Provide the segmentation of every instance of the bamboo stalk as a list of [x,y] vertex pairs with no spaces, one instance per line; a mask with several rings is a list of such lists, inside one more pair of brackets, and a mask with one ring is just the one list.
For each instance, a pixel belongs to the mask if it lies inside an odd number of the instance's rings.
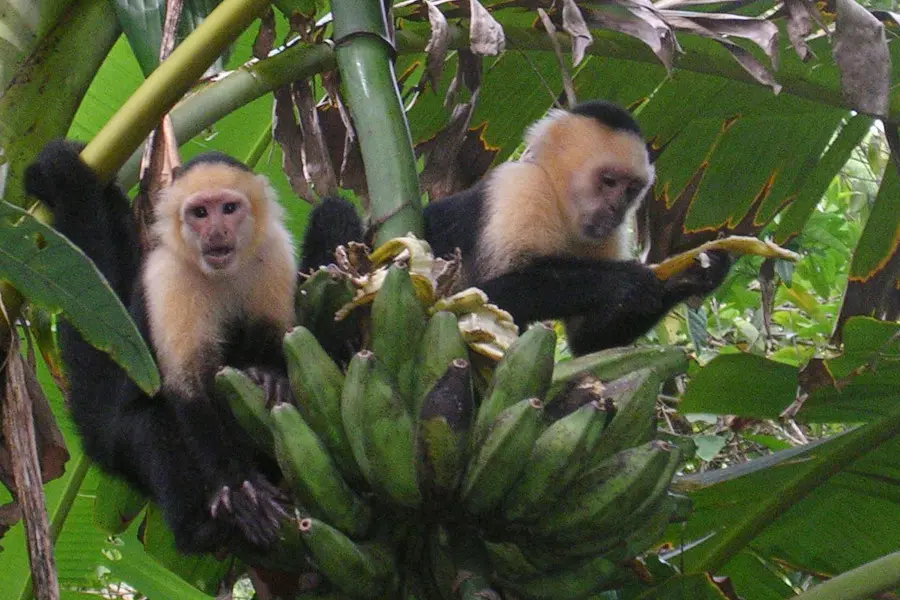
[[104,180],[111,178],[160,120],[214,61],[253,21],[268,4],[268,0],[224,0],[207,17],[144,82],[82,151],[80,158]]
[[411,137],[395,77],[392,60],[393,48],[388,40],[386,14],[382,2],[373,0],[334,0],[332,7],[336,59],[362,153],[368,185],[371,224],[375,229],[375,245],[410,232],[422,237],[424,231],[419,195],[419,188]]

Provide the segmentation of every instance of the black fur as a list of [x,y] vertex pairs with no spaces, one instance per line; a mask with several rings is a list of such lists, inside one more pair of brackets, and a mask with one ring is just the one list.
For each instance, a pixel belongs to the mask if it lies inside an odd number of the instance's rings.
[[643,137],[638,124],[631,114],[615,104],[604,101],[595,100],[581,103],[575,106],[570,112],[581,115],[593,118],[612,129],[632,132],[640,137]]
[[196,155],[177,168],[174,175],[175,180],[179,178],[196,166],[206,164],[224,164],[249,173],[254,172],[250,168],[240,161],[224,153],[217,151],[208,151]]
[[[259,463],[248,440],[227,409],[206,396],[186,398],[167,390],[152,398],[143,393],[107,355],[87,344],[73,327],[61,321],[60,338],[63,358],[69,371],[71,411],[88,455],[104,470],[121,476],[149,496],[160,506],[180,548],[186,551],[212,550],[226,543],[245,540],[262,548],[274,541],[280,518],[279,493],[260,472],[273,466]],[[129,309],[146,340],[150,339],[139,274],[140,258],[134,224],[125,194],[114,184],[104,187],[78,157],[78,146],[62,141],[51,142],[25,172],[25,191],[45,202],[54,211],[54,226],[91,258]],[[228,342],[223,349],[224,363],[240,368],[260,366],[283,374],[285,370],[281,349],[281,334],[272,324],[235,322],[227,333]],[[216,365],[209,365],[204,390],[210,390]],[[217,501],[217,517],[211,516],[209,506]],[[222,500],[227,491],[229,509]]]
[[303,241],[303,248],[300,267],[300,272],[306,272],[334,262],[334,252],[337,247],[352,241],[363,242],[363,226],[354,206],[349,202],[339,197],[325,197],[310,213]]

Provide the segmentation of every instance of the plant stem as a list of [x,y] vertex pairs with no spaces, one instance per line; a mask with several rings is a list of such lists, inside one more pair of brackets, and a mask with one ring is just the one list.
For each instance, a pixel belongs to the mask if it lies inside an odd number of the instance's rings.
[[375,0],[334,0],[332,5],[337,62],[363,157],[370,201],[370,223],[375,229],[375,247],[392,238],[412,232],[421,237],[424,231],[419,198],[419,187],[411,138],[393,68],[392,55],[393,49],[387,38],[386,16],[382,2]]
[[810,589],[802,594],[795,596],[795,600],[861,600],[872,597],[876,594],[892,590],[900,586],[900,552],[894,552],[839,575]]
[[145,81],[115,114],[80,154],[83,161],[96,172],[101,179],[109,179],[117,172],[128,156],[157,124],[161,118],[196,81],[229,44],[239,36],[268,4],[267,0],[224,0],[208,16]]

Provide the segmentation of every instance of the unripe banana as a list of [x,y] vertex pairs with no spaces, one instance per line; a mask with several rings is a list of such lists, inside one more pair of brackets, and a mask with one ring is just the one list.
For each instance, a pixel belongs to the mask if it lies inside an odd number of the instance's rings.
[[303,518],[299,524],[299,531],[318,568],[333,585],[355,598],[376,598],[387,590],[393,570],[393,559],[388,549],[377,543],[357,544],[338,530],[315,518]]
[[474,414],[474,404],[469,364],[465,359],[458,358],[453,361],[423,400],[416,431],[417,469],[420,490],[429,498],[449,500],[458,485],[464,471],[468,445],[468,436]]
[[493,508],[499,503],[525,467],[525,462],[522,457],[527,456],[541,429],[542,403],[534,397],[519,402],[504,410],[498,415],[489,429],[483,443],[476,447],[476,451],[468,465],[461,489],[461,499],[468,512],[476,515],[485,513]]
[[273,437],[270,429],[271,425],[267,408],[265,394],[261,388],[243,372],[231,367],[225,367],[218,372],[215,377],[215,393],[226,400],[231,411],[239,425],[247,432],[247,436],[256,448],[270,456],[274,456],[273,445]]
[[562,542],[595,539],[611,528],[615,528],[637,508],[642,500],[652,492],[662,477],[671,478],[672,453],[678,451],[665,442],[653,441],[640,446],[621,451],[594,469],[581,475],[561,501],[543,515],[531,529],[537,535]]
[[298,289],[295,302],[296,325],[307,327],[317,339],[326,340],[330,344],[327,350],[333,353],[342,352],[346,345],[358,335],[358,314],[355,310],[339,322],[335,320],[335,313],[352,300],[355,293],[353,285],[345,279],[338,279],[331,275],[327,269],[321,268],[310,276]]
[[417,483],[413,423],[406,406],[395,388],[392,377],[371,351],[362,351],[354,356],[348,368],[341,404],[342,418],[354,456],[363,473],[376,492],[394,502],[405,506],[414,507],[420,504],[421,496]]
[[276,457],[282,472],[299,500],[314,516],[322,518],[354,538],[362,537],[368,529],[371,522],[371,509],[347,484],[341,476],[321,441],[303,419],[298,410],[290,404],[280,403],[273,408],[271,414],[274,427]]
[[105,532],[112,535],[120,534],[127,529],[130,524],[140,513],[149,501],[145,496],[133,488],[121,478],[101,472],[97,486],[93,509],[94,522]]
[[639,369],[648,368],[654,371],[663,381],[674,375],[686,372],[688,365],[688,357],[683,349],[671,346],[643,346],[614,348],[586,355],[559,363],[554,370],[548,397],[553,398],[558,394],[567,381],[584,372],[592,374],[605,382],[622,377]]
[[[599,378],[589,373],[581,373],[567,382],[556,396],[549,400],[545,406],[545,417],[551,421],[556,421],[574,412],[579,408],[593,401],[603,403],[605,395],[605,386]],[[608,413],[608,419],[612,420],[613,412]]]
[[341,397],[344,385],[344,375],[307,328],[299,326],[286,334],[283,342],[288,374],[295,400],[305,421],[310,425],[330,452],[341,473],[352,483],[360,483],[363,478],[352,452],[342,419],[341,410]]
[[491,389],[479,407],[473,432],[472,443],[473,448],[483,442],[493,422],[502,411],[517,403],[529,398],[543,399],[547,391],[552,373],[555,355],[556,335],[554,331],[542,324],[536,324],[530,328],[513,343],[495,369]]
[[[430,528],[426,535],[426,562],[425,569],[428,573],[428,577],[434,588],[441,597],[449,598],[454,585],[456,570],[449,546],[449,536],[443,525],[437,525]],[[431,595],[436,599],[438,596]]]
[[538,437],[533,446],[522,476],[515,482],[503,502],[503,514],[509,520],[519,520],[535,516],[551,505],[575,477],[583,457],[592,452],[599,441],[606,422],[606,412],[603,406],[594,401],[553,423]]
[[411,411],[413,407],[413,391],[415,380],[419,345],[426,326],[426,313],[421,303],[417,298],[408,271],[392,265],[372,304],[371,315],[371,331],[372,349],[394,378],[401,396]]
[[425,329],[417,354],[419,362],[416,371],[416,378],[413,393],[413,415],[418,415],[425,397],[439,380],[443,377],[449,366],[455,359],[463,359],[468,360],[468,352],[467,347],[460,334],[457,318],[452,312],[439,311],[430,318]]
[[601,439],[591,454],[584,461],[584,468],[588,470],[619,451],[641,445],[654,438],[657,429],[656,422],[656,402],[662,381],[656,373],[650,369],[642,369],[609,383],[607,387],[607,393],[611,394],[616,410],[615,415],[604,431]]
[[493,570],[501,577],[516,581],[541,575],[543,571],[530,561],[519,546],[511,542],[497,542],[485,541],[485,547]]
[[524,598],[532,600],[564,600],[584,598],[594,591],[608,584],[617,569],[614,563],[603,557],[594,557],[573,568],[542,575],[531,578],[519,580],[500,579],[504,586],[522,594]]

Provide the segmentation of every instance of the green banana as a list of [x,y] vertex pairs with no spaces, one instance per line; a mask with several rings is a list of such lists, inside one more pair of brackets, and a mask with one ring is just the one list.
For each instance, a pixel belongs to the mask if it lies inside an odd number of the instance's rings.
[[[558,393],[548,401],[545,407],[545,417],[552,421],[556,421],[570,414],[590,402],[595,401],[603,403],[605,395],[605,386],[599,378],[589,373],[582,373],[569,380]],[[612,412],[607,416],[612,419]]]
[[534,398],[541,400],[545,397],[549,385],[554,363],[556,340],[556,332],[542,324],[537,324],[531,327],[512,344],[494,371],[491,389],[480,406],[476,418],[471,443],[473,449],[484,441],[490,427],[500,413],[509,407],[525,399]]
[[542,515],[541,519],[530,530],[538,536],[563,542],[600,538],[608,529],[613,529],[631,514],[641,501],[657,488],[660,479],[666,477],[670,481],[673,468],[672,454],[678,451],[665,442],[653,441],[640,446],[623,450],[578,478],[562,500]]
[[514,580],[519,580],[540,575],[543,571],[532,563],[517,544],[510,542],[497,542],[485,541],[485,547],[492,568],[499,576]]
[[426,314],[421,302],[417,299],[408,271],[392,265],[372,304],[371,313],[371,333],[372,349],[394,378],[401,396],[410,408],[413,409],[412,392],[414,387],[417,363],[417,351],[426,326]]
[[352,537],[359,538],[365,534],[371,522],[371,509],[346,483],[332,461],[325,447],[294,406],[282,402],[272,409],[271,416],[275,437],[275,447],[276,457],[282,472],[303,505],[315,516],[323,518]]
[[667,496],[658,506],[654,513],[648,514],[636,529],[630,533],[624,540],[623,558],[630,558],[643,553],[650,549],[661,540],[670,521],[671,516],[674,511],[674,500]]
[[615,415],[604,431],[603,436],[590,455],[584,460],[584,468],[589,469],[603,461],[617,452],[643,444],[655,437],[656,428],[656,401],[662,381],[652,369],[642,369],[607,384],[606,393],[611,394],[616,410]]
[[93,509],[94,522],[105,532],[112,535],[120,534],[127,529],[130,524],[140,513],[149,501],[145,496],[137,491],[121,478],[100,472]]
[[603,406],[594,401],[553,423],[538,437],[533,446],[522,475],[514,484],[504,499],[502,511],[506,519],[514,521],[535,516],[550,505],[575,477],[583,457],[592,452],[599,441],[606,423],[606,412]]
[[349,365],[341,401],[341,410],[343,421],[355,459],[375,491],[398,504],[413,507],[420,505],[421,495],[417,483],[413,423],[406,406],[395,388],[391,377],[383,365],[378,362],[372,352],[364,350],[355,355]]
[[556,396],[567,382],[580,373],[589,372],[605,382],[619,378],[639,369],[650,368],[663,380],[675,375],[686,372],[688,365],[688,357],[683,349],[670,346],[642,346],[614,348],[586,355],[559,363],[554,370],[548,397],[552,398]]
[[393,570],[393,559],[388,549],[377,543],[357,544],[338,530],[321,521],[310,517],[301,520],[298,527],[304,542],[309,550],[317,567],[334,586],[356,598],[376,598],[387,590]]
[[474,401],[468,360],[456,358],[447,368],[445,373],[434,385],[423,401],[416,427],[417,470],[420,489],[429,497],[448,499],[456,489],[464,471],[468,445],[468,437],[474,410]]
[[[425,581],[432,584],[433,590],[445,597],[449,597],[449,591],[453,589],[456,572],[449,546],[449,539],[446,529],[439,524],[431,528],[426,537],[426,563],[424,567],[426,574]],[[430,597],[437,597],[432,593]]]
[[456,359],[468,359],[468,352],[467,347],[460,334],[457,318],[452,312],[439,311],[430,318],[425,329],[417,354],[419,362],[416,369],[416,379],[414,383],[413,398],[413,415],[418,415],[425,397],[439,380],[443,377],[449,365]]
[[239,424],[247,432],[247,436],[256,448],[273,457],[273,440],[265,395],[262,389],[243,372],[231,367],[225,367],[218,372],[215,377],[215,393],[226,400],[232,413]]
[[536,576],[532,578],[513,580],[500,577],[503,586],[522,594],[526,598],[533,600],[562,600],[583,598],[607,584],[616,572],[616,564],[602,556],[589,559],[574,568]]
[[296,324],[308,328],[318,339],[351,340],[358,329],[358,313],[354,311],[340,321],[335,321],[335,313],[354,298],[355,291],[353,285],[345,279],[336,278],[324,268],[320,268],[309,277],[298,289],[295,301]]
[[286,334],[283,342],[288,374],[295,400],[305,421],[310,425],[330,452],[339,469],[351,483],[358,484],[364,480],[354,457],[343,424],[341,412],[341,397],[344,385],[345,376],[307,328],[299,326]]
[[521,458],[527,455],[541,429],[542,405],[535,397],[521,401],[502,411],[496,418],[488,431],[483,443],[478,446],[468,465],[461,488],[461,499],[463,504],[471,514],[482,514],[492,509],[499,503],[525,467],[525,461]]

